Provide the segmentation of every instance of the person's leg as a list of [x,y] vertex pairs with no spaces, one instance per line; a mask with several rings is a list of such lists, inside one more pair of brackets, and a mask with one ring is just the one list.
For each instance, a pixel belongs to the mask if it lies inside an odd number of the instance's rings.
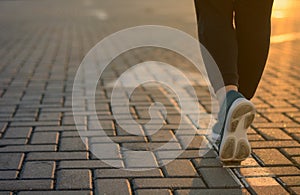
[[205,55],[203,56],[204,60],[207,70],[209,78],[213,87],[216,92],[225,85],[229,89],[237,88],[238,84],[237,55],[238,57],[237,48],[237,43],[235,30],[233,26],[233,0],[195,0],[195,4],[197,17],[198,27],[198,35],[200,42],[208,51],[211,55],[218,66],[224,81],[223,85],[215,79],[217,78],[216,72],[213,68],[210,61],[205,59]]
[[238,62],[237,62],[239,78],[239,90],[247,99],[251,99],[254,95],[263,72],[266,62],[268,54],[270,42],[271,22],[271,12],[273,0],[235,0],[235,21],[238,44]]
[[218,91],[224,87],[227,92],[224,100],[219,101],[221,105],[220,111],[218,115],[218,121],[213,128],[212,139],[218,142],[219,150],[219,155],[221,160],[225,162],[230,161],[241,161],[245,159],[249,156],[251,149],[247,137],[247,130],[254,118],[255,110],[254,105],[243,97],[243,95],[237,92],[238,88],[238,79],[239,77],[237,68],[238,50],[235,30],[233,26],[233,0],[195,0],[198,22],[199,40],[211,54],[218,66],[223,77],[225,86],[221,86],[214,82],[216,76],[214,71],[210,71],[211,67],[210,61],[204,59],[204,62],[208,71],[209,78],[218,96]]

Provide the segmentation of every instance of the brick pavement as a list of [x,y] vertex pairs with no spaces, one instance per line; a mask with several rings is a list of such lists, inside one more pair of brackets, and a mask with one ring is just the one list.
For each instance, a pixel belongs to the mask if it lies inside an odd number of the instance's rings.
[[[138,131],[142,136],[136,136],[128,133],[116,123],[111,112],[110,98],[112,89],[109,83],[133,65],[148,60],[155,60],[169,63],[183,70],[191,79],[199,99],[199,110],[209,113],[211,104],[207,87],[202,84],[190,63],[185,59],[171,52],[160,49],[146,48],[136,50],[123,54],[113,61],[99,82],[96,103],[98,116],[106,134],[116,143],[113,154],[108,156],[105,162],[100,160],[88,150],[92,148],[111,148],[108,142],[96,133],[97,129],[93,125],[96,118],[88,113],[88,108],[81,113],[87,117],[79,123],[81,127],[95,134],[82,143],[74,122],[72,110],[72,91],[74,76],[83,57],[92,46],[109,34],[127,27],[146,24],[158,24],[172,26],[187,32],[195,36],[196,32],[192,1],[175,3],[171,0],[142,2],[134,0],[122,1],[95,1],[91,0],[77,1],[47,1],[24,0],[8,1],[0,1],[0,57],[0,194],[175,194],[300,194],[300,118],[299,51],[300,38],[296,36],[299,17],[296,11],[300,5],[297,1],[293,0],[289,4],[282,0],[277,0],[276,5],[288,6],[280,9],[275,6],[273,21],[273,42],[267,67],[262,82],[254,99],[258,112],[256,119],[248,134],[253,150],[251,157],[244,162],[240,168],[224,168],[216,157],[216,151],[210,150],[205,156],[199,157],[199,147],[206,139],[204,135],[196,135],[190,144],[185,141],[198,130],[194,123],[187,117],[184,123],[185,133],[176,135],[180,113],[175,95],[162,86],[142,86],[136,89],[131,99],[130,113],[140,124]],[[150,105],[157,101],[163,103],[168,113],[166,118],[161,114],[156,115],[152,125],[145,125],[151,117],[147,111]],[[170,151],[183,151],[177,159],[159,168],[141,171],[130,171],[111,167],[109,163],[119,168],[134,167],[147,168],[163,164],[171,158]],[[153,151],[152,155],[142,160],[128,150]],[[172,143],[165,149],[158,148],[172,139]],[[163,126],[157,133],[150,135],[162,122]],[[205,126],[207,122],[203,117],[199,126]],[[120,106],[117,112],[124,113],[124,107]],[[77,99],[85,100],[83,95]],[[123,122],[129,121],[125,116]]]

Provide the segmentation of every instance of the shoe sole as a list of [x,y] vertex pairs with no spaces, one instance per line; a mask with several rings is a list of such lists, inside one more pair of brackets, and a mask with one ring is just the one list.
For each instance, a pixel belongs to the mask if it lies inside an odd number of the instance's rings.
[[219,153],[220,155],[220,160],[224,162],[239,162],[245,160],[250,155],[251,151],[251,147],[248,140],[247,135],[247,130],[253,122],[255,115],[255,108],[253,104],[249,101],[243,98],[239,98],[234,101],[229,110],[226,120],[224,131]]

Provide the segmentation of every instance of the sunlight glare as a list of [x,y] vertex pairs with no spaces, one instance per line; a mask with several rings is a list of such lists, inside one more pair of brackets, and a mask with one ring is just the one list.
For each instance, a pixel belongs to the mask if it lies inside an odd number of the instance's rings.
[[274,2],[272,16],[274,18],[283,18],[287,17],[287,11],[290,6],[291,2],[292,1],[286,0],[275,0]]

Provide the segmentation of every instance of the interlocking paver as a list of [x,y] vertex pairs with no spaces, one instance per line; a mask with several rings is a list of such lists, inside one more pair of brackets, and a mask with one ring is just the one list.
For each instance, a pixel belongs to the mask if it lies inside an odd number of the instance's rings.
[[1,146],[14,145],[22,145],[26,144],[27,140],[26,138],[16,139],[15,138],[11,139],[6,139],[2,138],[4,139],[0,139],[0,144]]
[[283,131],[281,129],[277,128],[271,128],[273,129],[265,128],[260,128],[259,131],[264,137],[266,137],[267,140],[288,140],[293,139]]
[[290,166],[288,167],[251,167],[241,168],[240,171],[245,177],[249,176],[253,177],[254,176],[273,176],[294,175],[298,175],[300,174],[300,170],[296,167],[292,167]]
[[163,167],[163,169],[167,177],[190,177],[188,176],[193,177],[199,176],[196,170],[193,166],[191,162],[188,160],[174,160]]
[[90,189],[91,187],[91,172],[88,170],[72,169],[74,170],[69,169],[67,170],[59,170],[57,173],[57,181],[56,185],[57,189],[81,189]]
[[163,174],[161,170],[159,169],[141,170],[130,170],[110,169],[97,169],[95,172],[95,177],[98,178],[135,178],[152,177],[150,178],[157,177],[163,177]]
[[12,169],[16,169],[16,170],[20,168],[22,162],[24,157],[24,154],[22,153],[1,153],[0,158],[0,168],[1,170]]
[[175,193],[177,195],[193,195],[202,194],[217,195],[222,194],[239,195],[245,194],[247,193],[243,193],[241,189],[193,189],[191,190],[176,190]]
[[287,177],[280,177],[280,178],[284,183],[285,184],[289,186],[299,186],[300,184],[300,176],[289,176]]
[[23,172],[21,174],[21,178],[26,179],[35,179],[44,178],[53,179],[54,177],[55,166],[55,162],[51,161],[27,161],[24,166],[23,168]]
[[29,152],[27,156],[27,160],[75,160],[88,159],[88,154],[85,152]]
[[89,161],[83,160],[63,160],[59,162],[59,168],[67,169],[76,168],[83,168],[81,169],[87,168],[91,169],[100,168],[111,168],[111,164],[115,165],[113,166],[119,168],[125,167],[122,160],[107,160],[103,161],[96,159],[98,160],[87,160]]
[[170,195],[173,193],[170,190],[166,189],[139,189],[134,192],[138,195],[152,195],[154,194],[159,195]]
[[9,146],[4,146],[0,148],[0,152],[30,152],[49,151],[56,151],[56,146],[54,145],[17,145],[15,146],[11,145],[7,145]]
[[7,138],[29,138],[30,134],[32,130],[32,128],[28,127],[9,127],[6,131],[4,137]]
[[214,158],[201,158],[199,159],[193,159],[193,162],[195,166],[195,168],[206,167],[221,167],[223,166],[221,162],[218,159]]
[[255,149],[254,152],[255,154],[259,156],[259,157],[263,162],[266,165],[287,165],[292,164],[286,157],[277,150],[275,149]]
[[288,193],[274,178],[270,177],[260,177],[256,178],[248,178],[246,179],[247,181],[255,191],[258,194],[288,194]]
[[125,195],[131,195],[131,189],[129,181],[125,179],[99,179],[95,181],[95,189],[97,194],[108,194]]
[[58,138],[59,134],[56,132],[36,132],[32,134],[31,143],[32,144],[57,144],[58,142]]
[[232,177],[232,176],[228,170],[221,168],[200,168],[199,170],[202,177],[209,187],[214,188],[240,188],[241,186],[237,179]]
[[300,194],[300,187],[291,187],[291,188],[293,192],[293,193]]
[[[83,141],[80,137],[66,138],[65,137],[60,139],[60,145],[59,150],[62,151],[86,151],[87,149],[87,142],[85,141],[85,144]],[[85,140],[86,140],[87,139],[83,139]]]
[[17,175],[18,175],[18,171],[0,171],[0,178],[3,179],[16,179]]
[[146,188],[161,188],[170,189],[187,188],[191,187],[192,188],[204,188],[206,187],[204,183],[201,178],[160,178],[150,178],[140,179],[138,178],[133,180],[134,187],[135,189]]
[[69,195],[92,195],[92,191],[83,190],[77,191],[66,191],[60,190],[62,191],[22,191],[17,194],[24,195],[41,195],[39,194],[48,195],[62,195],[60,194]]
[[10,192],[0,192],[0,195],[12,195],[14,193]]
[[0,180],[0,189],[3,190],[13,190],[11,189],[18,190],[30,190],[35,189],[44,190],[48,190],[53,189],[53,181],[51,180]]
[[92,144],[90,148],[92,149],[90,150],[98,156],[102,158],[100,159],[119,159],[121,158],[121,154],[119,145],[118,145],[111,143],[98,143],[96,144]]
[[125,164],[127,168],[154,168],[158,167],[158,163],[153,153],[154,152],[146,151],[124,151],[123,154],[124,154],[124,158]]

